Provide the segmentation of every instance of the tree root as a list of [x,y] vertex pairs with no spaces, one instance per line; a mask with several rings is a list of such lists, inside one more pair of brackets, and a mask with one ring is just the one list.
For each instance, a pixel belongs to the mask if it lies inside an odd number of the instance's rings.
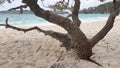
[[89,58],[87,59],[86,60],[91,62],[99,66],[103,67],[104,66],[95,61]]

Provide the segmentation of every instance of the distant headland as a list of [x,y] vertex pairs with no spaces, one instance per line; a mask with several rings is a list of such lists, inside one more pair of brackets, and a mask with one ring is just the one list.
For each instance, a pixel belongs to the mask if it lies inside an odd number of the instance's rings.
[[[102,4],[96,7],[90,7],[86,9],[84,9],[80,11],[79,12],[79,13],[86,14],[97,14],[95,13],[100,14],[106,14],[111,12],[111,8],[113,7],[113,3],[111,2],[107,2],[109,3]],[[0,13],[5,14],[19,14],[19,10],[15,10],[17,11],[0,11]],[[64,11],[53,11],[54,13],[61,14],[68,14],[70,12]],[[24,10],[23,13],[24,14],[33,14],[32,11],[28,10]]]

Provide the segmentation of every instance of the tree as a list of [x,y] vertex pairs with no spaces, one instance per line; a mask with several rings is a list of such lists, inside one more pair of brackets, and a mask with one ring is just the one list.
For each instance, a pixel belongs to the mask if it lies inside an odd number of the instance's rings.
[[[6,26],[6,28],[11,28],[16,29],[16,30],[25,32],[33,30],[38,30],[39,32],[43,32],[43,33],[52,37],[60,41],[61,43],[62,41],[62,45],[61,46],[66,48],[66,50],[72,50],[77,56],[78,57],[81,59],[87,60],[97,64],[97,65],[101,65],[100,64],[90,59],[90,58],[93,54],[92,52],[92,48],[102,39],[105,37],[108,32],[112,29],[114,22],[114,21],[116,17],[119,13],[118,8],[120,7],[119,3],[120,3],[119,1],[115,2],[116,3],[113,8],[112,12],[111,12],[109,17],[107,21],[105,26],[93,37],[90,39],[89,40],[80,28],[79,28],[81,24],[81,22],[79,18],[78,17],[80,5],[80,0],[75,0],[74,8],[72,12],[72,20],[69,19],[56,14],[50,11],[42,9],[37,3],[37,0],[23,0],[22,2],[26,4],[26,6],[30,8],[31,12],[32,10],[34,14],[39,17],[43,18],[48,21],[52,23],[60,26],[66,30],[68,32],[65,34],[53,31],[46,31],[41,29],[36,26],[37,27],[33,27],[28,29],[24,29],[9,25],[8,23],[8,19],[6,19],[6,24],[1,24],[1,26]],[[19,8],[21,8],[20,6]],[[17,7],[16,9],[18,9]]]

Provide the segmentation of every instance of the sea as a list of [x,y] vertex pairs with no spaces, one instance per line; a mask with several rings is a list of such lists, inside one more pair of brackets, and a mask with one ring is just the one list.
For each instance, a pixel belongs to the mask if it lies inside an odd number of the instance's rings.
[[[45,26],[54,25],[52,24],[51,23],[47,21],[42,18],[38,17],[33,14],[0,14],[0,24],[5,24],[5,21],[7,17],[9,19],[8,22],[10,25],[23,26]],[[79,18],[82,22],[83,23],[90,23],[98,21],[107,21],[107,20],[109,16],[109,14],[79,14]],[[58,14],[65,17],[69,14]],[[116,17],[118,18],[116,19],[120,19],[120,15]]]

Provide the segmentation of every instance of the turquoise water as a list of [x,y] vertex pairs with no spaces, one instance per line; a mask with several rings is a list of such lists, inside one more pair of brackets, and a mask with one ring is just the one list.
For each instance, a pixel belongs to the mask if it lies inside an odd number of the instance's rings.
[[[8,18],[9,18],[9,24],[14,25],[27,26],[33,25],[31,26],[36,25],[36,26],[45,25],[51,25],[49,22],[39,17],[37,17],[33,14],[0,14],[0,24],[3,23],[1,24],[5,23],[5,19]],[[87,23],[97,21],[103,20],[107,20],[107,19],[109,15],[110,14],[80,14],[79,17],[82,22],[83,23]],[[68,16],[66,15],[61,15],[64,16]],[[120,17],[119,15],[118,17]]]

